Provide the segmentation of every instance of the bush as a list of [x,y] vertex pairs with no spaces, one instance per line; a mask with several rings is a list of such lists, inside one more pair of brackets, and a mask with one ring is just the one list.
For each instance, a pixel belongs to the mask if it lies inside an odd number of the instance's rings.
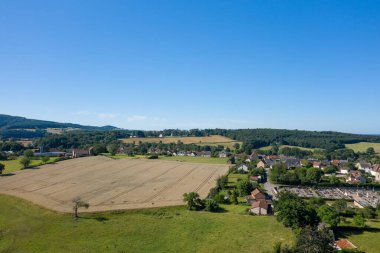
[[229,202],[228,198],[225,197],[227,196],[223,195],[225,194],[219,193],[215,195],[213,199],[215,202],[223,204],[228,204]]
[[361,228],[365,227],[365,220],[362,215],[358,214],[353,217],[353,221],[355,225]]
[[215,201],[211,199],[207,200],[205,202],[205,211],[214,212],[218,210],[219,208],[218,203]]
[[159,158],[158,155],[151,155],[147,158],[150,159],[158,159]]

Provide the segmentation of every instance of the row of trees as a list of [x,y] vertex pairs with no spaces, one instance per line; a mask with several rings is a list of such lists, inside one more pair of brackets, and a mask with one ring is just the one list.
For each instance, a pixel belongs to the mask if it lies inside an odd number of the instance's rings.
[[269,179],[273,182],[277,183],[290,184],[302,184],[300,185],[309,184],[316,184],[320,183],[323,175],[323,171],[318,168],[306,168],[302,167],[300,168],[296,168],[292,170],[288,170],[286,165],[282,163],[274,164],[272,168],[269,172]]

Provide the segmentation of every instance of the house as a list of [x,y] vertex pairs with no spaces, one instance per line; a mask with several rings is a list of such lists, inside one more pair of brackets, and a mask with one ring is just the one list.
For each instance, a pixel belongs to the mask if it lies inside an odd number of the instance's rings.
[[266,198],[265,194],[261,192],[258,188],[255,188],[251,193],[250,198],[256,201],[263,200],[267,199]]
[[350,184],[354,184],[365,183],[366,181],[366,179],[362,176],[361,172],[357,171],[356,171],[352,173],[351,173],[349,177],[346,180],[346,182]]
[[374,165],[373,165],[370,174],[371,172],[371,175],[375,177],[375,181],[380,181],[380,164],[376,164]]
[[339,240],[335,242],[336,248],[338,250],[345,250],[343,249],[354,250],[358,248],[348,240],[346,239],[343,239]]
[[366,173],[370,173],[371,169],[371,164],[366,162],[362,162],[364,161],[357,163],[355,166],[356,168],[360,170],[364,170]]
[[330,163],[330,164],[335,166],[338,167],[340,166],[348,163],[348,160],[332,160]]
[[189,152],[187,155],[187,156],[196,157],[197,156],[197,152]]
[[91,149],[72,149],[72,157],[75,158],[79,157],[90,156],[91,154]]
[[322,162],[318,161],[314,161],[313,164],[313,168],[316,168],[321,169],[322,165]]
[[262,160],[258,162],[256,166],[258,168],[266,168],[266,162]]
[[301,167],[302,166],[301,163],[300,159],[296,158],[285,158],[287,159],[282,159],[281,162],[285,164],[289,168]]
[[246,162],[252,162],[258,159],[259,159],[258,156],[257,152],[255,150],[252,154],[247,157]]
[[271,168],[278,162],[274,159],[270,158],[266,158],[265,160],[264,158],[264,162],[265,162],[267,167]]
[[218,153],[219,158],[226,158],[230,155],[229,154],[227,151],[223,150]]
[[257,201],[251,204],[250,212],[257,215],[266,215],[270,213],[270,211],[271,205],[269,201],[265,200],[259,200],[261,201]]
[[202,157],[209,158],[211,157],[211,151],[203,151],[201,152],[200,153],[201,158]]
[[250,193],[252,194],[246,197],[248,203],[251,205],[250,212],[257,215],[266,215],[270,213],[272,201],[266,199],[266,195],[263,193],[257,188]]
[[250,176],[250,181],[256,183],[260,183],[262,181],[262,177],[259,175],[255,176]]
[[177,154],[177,156],[186,156],[187,152],[183,151],[179,151]]
[[245,164],[239,164],[241,165],[237,166],[237,170],[239,171],[243,171],[248,172],[248,166]]
[[351,169],[350,171],[350,168],[345,167],[341,167],[340,170],[340,172],[338,173],[342,174],[346,174],[346,175],[350,173]]

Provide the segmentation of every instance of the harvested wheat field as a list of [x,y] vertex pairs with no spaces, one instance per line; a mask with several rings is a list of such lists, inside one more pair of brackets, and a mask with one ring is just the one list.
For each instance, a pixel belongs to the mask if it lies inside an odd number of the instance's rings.
[[90,204],[90,209],[80,211],[91,212],[168,206],[183,205],[182,196],[185,192],[197,191],[202,198],[207,195],[210,188],[214,187],[217,177],[226,173],[228,169],[228,165],[202,164],[140,159],[123,159],[115,160],[100,156],[74,159],[53,164],[45,165],[37,169],[30,169],[17,172],[13,175],[0,177],[0,193],[16,196],[30,201],[44,207],[61,212],[72,212],[72,202],[73,197],[79,196]]

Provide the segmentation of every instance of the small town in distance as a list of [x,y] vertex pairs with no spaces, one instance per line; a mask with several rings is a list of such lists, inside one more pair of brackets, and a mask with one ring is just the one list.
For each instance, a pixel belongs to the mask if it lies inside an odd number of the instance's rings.
[[288,0],[95,0],[32,0],[0,0],[0,253],[380,253],[380,0],[326,0],[322,1]]

